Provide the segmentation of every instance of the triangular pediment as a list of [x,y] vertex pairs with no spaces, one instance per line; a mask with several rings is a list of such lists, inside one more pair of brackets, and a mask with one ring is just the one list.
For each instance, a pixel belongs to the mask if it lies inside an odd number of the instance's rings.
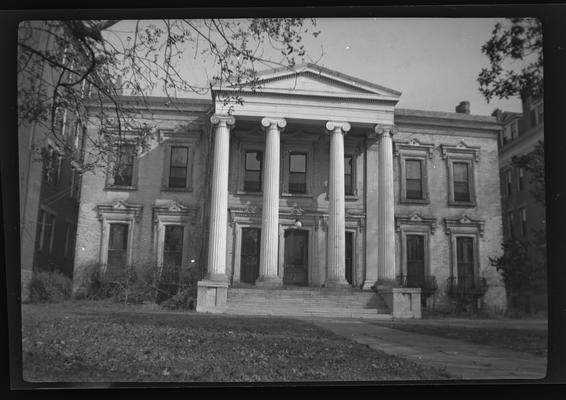
[[[353,77],[313,64],[302,64],[291,68],[281,68],[258,72],[257,79],[252,83],[242,85],[244,90],[248,87],[258,93],[285,93],[339,96],[381,97],[399,99],[400,92]],[[227,84],[221,85],[215,84],[214,88],[220,91],[236,87]]]

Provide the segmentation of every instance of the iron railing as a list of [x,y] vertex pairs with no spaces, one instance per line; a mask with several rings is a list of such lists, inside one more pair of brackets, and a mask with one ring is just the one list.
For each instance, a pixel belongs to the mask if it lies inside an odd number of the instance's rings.
[[481,296],[485,293],[486,289],[486,285],[485,278],[479,279],[473,276],[461,276],[457,277],[448,277],[448,293],[452,295],[470,295]]
[[397,282],[401,287],[412,288],[421,288],[421,291],[426,294],[429,293],[434,293],[438,288],[435,276],[429,276],[427,275],[418,277],[414,277],[406,275],[398,275],[397,278]]

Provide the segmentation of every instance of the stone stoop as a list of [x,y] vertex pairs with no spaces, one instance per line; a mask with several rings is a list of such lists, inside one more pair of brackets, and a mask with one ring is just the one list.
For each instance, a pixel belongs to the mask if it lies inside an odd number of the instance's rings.
[[328,288],[294,287],[270,288],[262,288],[250,287],[246,288],[230,287],[228,291],[226,309],[223,311],[230,314],[249,315],[298,316],[344,317],[351,318],[384,319],[391,319],[392,316],[383,298],[377,292],[348,288],[344,289]]

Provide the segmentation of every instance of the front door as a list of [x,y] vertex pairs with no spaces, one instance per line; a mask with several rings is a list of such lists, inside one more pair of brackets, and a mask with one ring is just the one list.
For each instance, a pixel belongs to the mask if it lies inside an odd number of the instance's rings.
[[261,235],[260,234],[261,230],[258,228],[242,228],[241,255],[241,260],[240,267],[241,265],[240,281],[246,283],[254,284],[259,275],[260,240]]
[[420,235],[407,235],[407,287],[423,287],[425,279],[424,256],[424,236]]
[[308,231],[305,230],[289,229],[284,232],[285,243],[283,283],[289,285],[308,285]]

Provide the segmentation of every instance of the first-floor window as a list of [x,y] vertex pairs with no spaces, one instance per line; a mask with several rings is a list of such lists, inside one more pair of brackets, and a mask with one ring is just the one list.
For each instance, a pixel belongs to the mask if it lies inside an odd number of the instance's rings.
[[424,285],[425,277],[424,238],[423,235],[407,235],[406,239],[407,255],[407,287],[421,287]]
[[521,227],[521,233],[524,237],[527,233],[527,213],[526,208],[522,208],[520,209]]
[[456,238],[457,256],[457,268],[458,286],[463,289],[472,289],[474,286],[474,238],[461,236]]
[[39,224],[37,234],[37,248],[39,251],[46,252],[49,254],[51,254],[53,250],[53,245],[55,226],[55,216],[47,211],[41,210],[39,217]]
[[124,223],[111,223],[109,226],[109,238],[108,251],[107,268],[111,270],[125,268],[127,263],[127,253],[128,231],[129,225]]
[[183,235],[183,226],[179,225],[165,225],[164,252],[164,265],[174,267],[180,267],[182,263]]
[[469,173],[469,166],[467,163],[459,162],[454,162],[453,166],[454,182],[454,201],[459,202],[470,202]]

